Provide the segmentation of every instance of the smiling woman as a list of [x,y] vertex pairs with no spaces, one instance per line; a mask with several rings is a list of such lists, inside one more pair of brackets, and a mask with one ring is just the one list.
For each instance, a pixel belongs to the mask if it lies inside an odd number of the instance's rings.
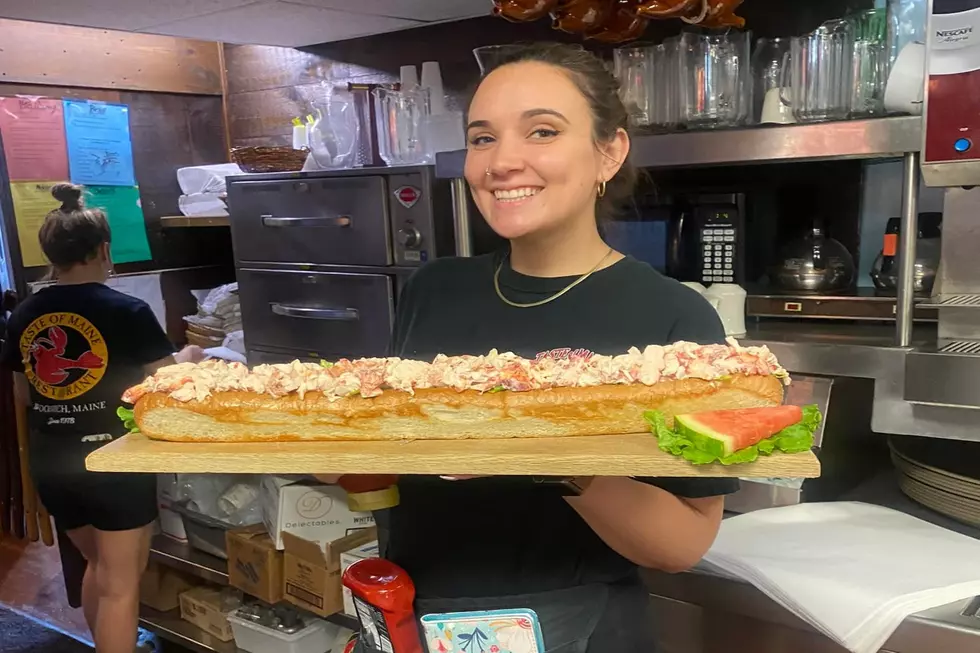
[[[439,259],[418,270],[401,294],[390,355],[430,361],[436,354],[465,355],[496,349],[529,358],[585,358],[682,340],[706,344],[724,342],[724,331],[713,308],[699,294],[612,248],[602,240],[597,222],[631,194],[636,174],[630,164],[627,116],[615,80],[601,60],[580,49],[553,43],[517,48],[482,80],[469,106],[465,174],[476,204],[489,226],[510,243],[502,252],[473,258]],[[385,555],[410,573],[417,589],[416,615],[462,611],[530,608],[537,612],[547,652],[655,651],[647,613],[648,595],[638,575],[638,565],[674,571],[693,566],[708,548],[720,524],[724,495],[737,489],[736,479],[578,478],[545,483],[522,477],[458,478],[402,477],[399,481],[401,504],[378,517]]]
[[491,72],[477,90],[470,107],[467,139],[469,144],[465,172],[478,208],[495,233],[511,241],[511,265],[516,269],[533,275],[543,262],[537,255],[553,243],[575,244],[579,252],[567,252],[579,260],[609,252],[599,235],[595,219],[613,213],[617,204],[632,193],[636,175],[628,159],[630,144],[626,129],[628,115],[617,93],[617,82],[598,59],[587,52],[558,45],[543,45],[514,52],[514,61]]

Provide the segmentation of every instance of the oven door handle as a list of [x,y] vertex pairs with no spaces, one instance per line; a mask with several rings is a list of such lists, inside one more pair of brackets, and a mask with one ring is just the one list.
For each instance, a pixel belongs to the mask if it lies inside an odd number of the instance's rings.
[[352,217],[344,215],[333,217],[275,217],[271,215],[261,215],[262,225],[268,227],[337,227],[344,228],[352,226]]
[[324,308],[293,306],[276,303],[270,303],[272,313],[280,316],[307,319],[311,319],[335,321],[357,321],[359,318],[359,311],[354,308]]

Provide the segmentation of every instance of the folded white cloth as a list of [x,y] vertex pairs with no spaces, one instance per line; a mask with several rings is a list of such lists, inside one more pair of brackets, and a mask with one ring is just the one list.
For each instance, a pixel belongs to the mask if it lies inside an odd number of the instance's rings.
[[809,503],[754,512],[724,520],[714,545],[705,556],[705,567],[746,581],[853,653],[876,653],[908,615],[980,595],[980,541],[890,509],[857,502]]
[[196,216],[228,216],[229,214],[225,201],[219,197],[218,193],[195,193],[178,196],[178,205],[179,209],[183,215],[191,217]]
[[217,164],[185,167],[177,169],[177,180],[183,194],[208,193],[226,193],[226,176],[232,176],[245,174],[236,163]]

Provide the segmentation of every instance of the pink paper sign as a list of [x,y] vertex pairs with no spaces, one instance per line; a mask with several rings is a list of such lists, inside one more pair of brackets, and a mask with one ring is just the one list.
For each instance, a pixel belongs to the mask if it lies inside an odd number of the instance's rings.
[[0,130],[10,181],[32,181],[36,180],[55,181],[68,180],[69,174],[62,101],[58,99],[19,96],[15,97],[0,97]]

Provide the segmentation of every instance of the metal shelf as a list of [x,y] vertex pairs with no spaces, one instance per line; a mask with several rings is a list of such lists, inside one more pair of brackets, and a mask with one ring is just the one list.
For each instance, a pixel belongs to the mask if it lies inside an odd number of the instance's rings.
[[226,227],[230,226],[230,216],[182,216],[164,216],[159,219],[162,227],[169,228],[204,227]]
[[943,295],[922,305],[931,308],[965,308],[976,309],[980,308],[980,294],[953,294],[949,295]]
[[[921,118],[914,116],[780,126],[759,126],[748,128],[654,134],[634,134],[632,140],[632,156],[635,166],[647,168],[683,167],[824,160],[897,158],[908,152],[918,152],[921,148]],[[436,176],[442,178],[462,178],[465,150],[436,154]]]
[[962,355],[980,355],[980,341],[968,341],[953,341],[947,343],[938,349],[938,353]]
[[151,543],[150,558],[159,563],[210,582],[224,585],[228,585],[227,561],[197,550],[185,543],[178,542],[164,535],[157,535]]
[[236,653],[240,651],[234,641],[223,642],[190,623],[182,620],[178,610],[167,612],[159,612],[141,604],[140,609],[140,625],[155,634],[162,639],[179,645],[196,653]]

